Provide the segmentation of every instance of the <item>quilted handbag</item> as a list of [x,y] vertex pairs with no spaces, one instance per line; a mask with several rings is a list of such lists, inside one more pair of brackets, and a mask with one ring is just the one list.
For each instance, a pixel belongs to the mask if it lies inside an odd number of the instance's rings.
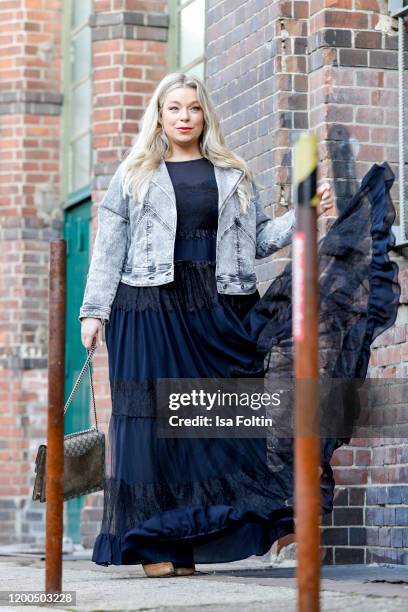
[[[96,339],[94,339],[93,346],[89,349],[87,358],[68,399],[64,407],[65,414],[81,382],[86,368],[88,368],[90,381],[91,398],[95,420],[95,424],[90,428],[64,436],[64,490],[63,497],[64,501],[103,489],[105,478],[105,433],[98,431],[91,363],[96,347]],[[47,448],[46,444],[41,444],[38,449],[35,465],[35,479],[32,497],[34,501],[46,502],[46,462]]]

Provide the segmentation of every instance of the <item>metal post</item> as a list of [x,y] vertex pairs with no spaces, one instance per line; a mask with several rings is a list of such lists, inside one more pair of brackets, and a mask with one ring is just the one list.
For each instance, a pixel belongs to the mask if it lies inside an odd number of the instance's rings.
[[319,612],[320,566],[320,513],[321,509],[319,476],[320,456],[320,443],[318,427],[319,407],[318,374],[318,334],[319,300],[317,246],[317,219],[316,206],[320,200],[316,194],[317,152],[317,139],[314,134],[303,133],[295,144],[294,157],[294,179],[295,201],[297,209],[297,224],[293,242],[293,327],[295,383],[295,510],[297,557],[298,611],[303,612]]
[[63,449],[64,427],[64,378],[65,356],[65,310],[66,288],[66,240],[54,240],[50,244],[49,303],[48,372],[48,416],[47,439],[46,494],[46,557],[45,592],[60,592],[62,584],[62,558],[63,512],[64,464]]

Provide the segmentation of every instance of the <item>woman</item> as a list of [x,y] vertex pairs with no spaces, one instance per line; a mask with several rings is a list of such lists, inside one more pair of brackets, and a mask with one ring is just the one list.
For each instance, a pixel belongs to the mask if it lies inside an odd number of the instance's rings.
[[[293,210],[272,221],[263,211],[256,185],[246,163],[226,146],[213,105],[203,83],[196,77],[173,72],[161,80],[146,109],[138,139],[114,175],[98,211],[98,229],[80,314],[82,343],[89,349],[95,337],[102,343],[102,330],[105,325],[112,402],[102,529],[95,542],[92,560],[100,565],[142,563],[147,577],[194,574],[196,562],[225,562],[265,554],[276,539],[293,531],[292,483],[292,448],[282,447],[268,450],[265,438],[229,439],[174,439],[157,437],[155,393],[158,378],[200,378],[265,375],[267,369],[288,373],[291,336],[290,275],[288,268],[272,283],[262,298],[257,290],[253,263],[290,243],[295,223]],[[344,338],[351,332],[361,341],[350,362],[360,357],[360,373],[368,362],[369,352],[362,356],[377,332],[391,325],[396,315],[398,287],[394,268],[386,257],[393,214],[382,215],[383,240],[375,262],[382,275],[379,285],[369,291],[357,314],[352,306],[354,292],[364,287],[373,267],[355,265],[373,252],[348,248],[346,256],[328,247],[345,233],[355,239],[356,226],[365,245],[374,243],[372,223],[360,223],[368,206],[384,207],[384,201],[354,207],[352,215],[344,215],[323,245],[326,270],[329,263],[335,277],[337,262],[348,274],[342,293],[341,326]],[[330,511],[334,484],[329,463],[332,452],[342,441],[330,439],[322,447],[322,512]],[[368,333],[361,321],[367,321],[371,297],[378,299],[384,310]],[[333,195],[328,182],[317,188],[321,197],[318,214],[332,207]],[[333,313],[333,288],[324,283],[322,319]],[[327,365],[339,362],[344,347],[336,334]],[[264,370],[264,360],[268,352],[273,364]]]

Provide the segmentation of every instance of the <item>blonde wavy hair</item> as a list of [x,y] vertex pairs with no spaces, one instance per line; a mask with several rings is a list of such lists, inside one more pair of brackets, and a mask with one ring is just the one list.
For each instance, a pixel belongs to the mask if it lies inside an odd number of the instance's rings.
[[241,214],[246,214],[248,205],[251,195],[251,183],[254,179],[253,175],[246,163],[241,157],[232,152],[225,142],[216,112],[204,83],[196,76],[178,72],[174,72],[166,75],[158,84],[146,108],[141,121],[141,127],[135,142],[122,162],[123,168],[123,196],[129,195],[137,200],[142,201],[147,191],[153,172],[159,164],[171,151],[171,146],[165,132],[160,123],[162,115],[163,104],[168,93],[174,89],[182,87],[189,87],[195,89],[198,100],[203,110],[204,120],[204,127],[199,139],[199,146],[201,154],[215,165],[224,168],[235,168],[243,170],[244,174],[237,188]]

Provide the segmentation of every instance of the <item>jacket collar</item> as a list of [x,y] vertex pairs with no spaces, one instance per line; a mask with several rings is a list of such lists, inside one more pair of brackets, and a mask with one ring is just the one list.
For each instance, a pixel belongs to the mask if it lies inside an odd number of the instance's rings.
[[[218,189],[218,213],[220,214],[227,200],[237,187],[244,173],[243,170],[234,168],[224,168],[214,165],[214,171]],[[176,208],[176,199],[173,185],[164,159],[162,159],[157,167],[154,171],[152,176],[151,181],[161,188],[173,203]]]

